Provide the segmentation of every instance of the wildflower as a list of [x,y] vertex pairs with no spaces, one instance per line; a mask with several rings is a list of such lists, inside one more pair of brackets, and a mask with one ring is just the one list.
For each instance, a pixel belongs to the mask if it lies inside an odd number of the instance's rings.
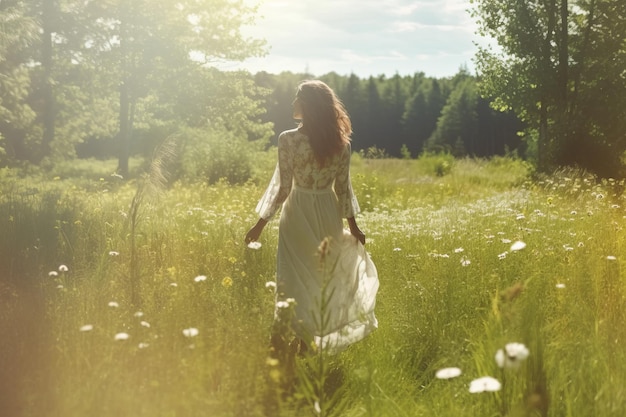
[[275,368],[271,370],[269,374],[271,379],[275,382],[279,382],[281,378],[281,371]]
[[171,287],[176,287],[178,286],[177,283],[173,282],[168,285]]
[[194,278],[194,282],[201,282],[206,280],[208,278],[204,275],[199,275]]
[[228,276],[226,277],[224,277],[222,281],[222,286],[226,288],[228,288],[232,286],[233,282],[232,278]]
[[273,281],[269,281],[265,283],[265,288],[270,289],[276,290],[276,282]]
[[229,262],[232,264],[236,263],[237,261],[237,259],[236,258],[231,256],[231,257],[228,258]]
[[401,248],[397,247],[393,249],[394,252],[398,252],[402,250]]
[[557,283],[556,286],[557,289],[563,289],[567,286],[565,284],[561,283]]
[[509,239],[504,238],[500,240],[502,241],[501,242],[505,244],[507,244],[511,243],[511,240]]
[[521,220],[525,219],[525,215],[523,214],[519,214],[516,216],[516,220]]
[[84,332],[88,332],[92,330],[93,330],[93,325],[89,324],[88,324],[81,326],[79,329],[79,331]]
[[289,305],[297,303],[295,299],[290,297],[285,300]]
[[614,257],[616,256],[610,255],[606,257],[607,260],[614,261],[618,258]]
[[508,254],[508,251],[506,251],[498,255],[498,257],[500,260],[505,259]]
[[191,328],[184,329],[182,332],[185,337],[189,337],[189,338],[197,336],[199,334],[199,330],[196,328],[191,327]]
[[140,311],[138,311],[134,313],[134,317],[138,317],[137,318],[143,317],[144,313]]
[[112,308],[116,308],[120,306],[119,305],[116,301],[110,301],[108,304],[108,306]]
[[108,252],[109,256],[119,256],[119,252],[117,251],[110,251]]
[[266,364],[269,366],[274,367],[272,366],[277,366],[279,363],[278,359],[270,357],[269,356],[266,360]]
[[437,371],[435,376],[439,379],[449,379],[457,377],[461,375],[461,369],[456,367],[450,367],[446,368],[443,368]]
[[142,321],[141,320],[140,325],[147,328],[150,328],[150,324],[146,321]]
[[471,263],[471,261],[470,260],[466,258],[462,258],[461,261],[461,265],[465,267],[465,266],[469,266]]
[[461,247],[454,249],[454,253],[460,253],[464,251],[465,250]]
[[512,368],[514,369],[519,367],[522,361],[523,361],[529,356],[529,352],[526,346],[520,343],[507,343],[504,349],[499,349],[496,353],[495,358],[496,362],[500,368]]
[[257,241],[253,241],[249,243],[248,243],[247,247],[251,249],[256,250],[260,249],[262,246],[263,245],[259,242]]
[[526,247],[526,243],[525,243],[521,241],[517,241],[513,243],[510,248],[511,251],[518,251],[523,249]]
[[61,272],[66,272],[70,269],[65,265],[63,264],[59,266],[58,269]]
[[489,376],[485,376],[474,380],[470,382],[469,392],[472,393],[493,392],[501,390],[501,384],[498,380],[494,378]]
[[139,343],[138,346],[139,349],[144,349],[150,346],[149,345],[148,343],[141,342],[143,343]]
[[288,308],[290,304],[286,301],[281,301],[283,300],[276,302],[276,307],[280,309]]
[[58,276],[58,272],[56,271],[51,271],[47,274],[51,277],[55,277]]
[[563,244],[563,249],[566,251],[573,251],[574,249],[571,245],[565,244],[564,246]]
[[318,248],[317,252],[321,262],[325,262],[324,261],[330,250],[330,239],[331,238],[327,237],[323,239],[318,247]]
[[124,341],[129,339],[129,334],[124,332],[119,332],[121,333],[117,333],[114,338],[117,341]]

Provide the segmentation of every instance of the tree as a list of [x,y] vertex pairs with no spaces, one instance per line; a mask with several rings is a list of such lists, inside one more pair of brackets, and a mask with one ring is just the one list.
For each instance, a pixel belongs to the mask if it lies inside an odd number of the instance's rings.
[[384,128],[384,137],[380,138],[384,140],[383,148],[394,154],[399,154],[402,144],[407,142],[403,134],[404,130],[402,117],[405,112],[406,103],[409,96],[409,87],[412,79],[405,79],[396,73],[392,78],[385,83],[385,87],[382,92],[383,108],[383,118],[380,122]]
[[380,145],[381,141],[385,139],[385,127],[380,116],[384,114],[384,110],[378,86],[379,82],[374,77],[370,76],[367,82],[367,95],[366,126],[364,131],[360,138],[360,144],[361,148],[369,148],[378,144]]
[[[500,49],[480,47],[476,59],[482,94],[491,99],[494,106],[502,110],[513,110],[526,126],[526,134],[530,150],[534,149],[538,169],[545,171],[556,165],[575,164],[599,171],[608,165],[589,155],[621,155],[626,145],[622,135],[624,124],[623,99],[626,83],[622,75],[626,36],[623,23],[626,11],[621,0],[582,0],[570,5],[566,0],[474,0],[473,16],[479,21],[479,34],[495,39]],[[608,112],[601,115],[589,108],[589,102],[601,103]],[[572,150],[583,147],[584,155]]]
[[[68,39],[67,44],[80,71],[95,80],[99,89],[95,96],[108,102],[112,94],[117,94],[119,170],[124,176],[127,172],[133,134],[137,124],[150,128],[156,124],[171,123],[177,115],[173,107],[181,104],[180,95],[168,90],[183,85],[188,92],[195,82],[203,83],[202,78],[215,79],[215,74],[210,73],[211,67],[220,62],[262,53],[262,42],[244,38],[240,32],[241,26],[251,22],[255,10],[241,3],[224,0],[189,0],[161,2],[158,8],[149,0],[90,0],[86,1],[64,0],[71,3],[72,18],[77,24]],[[227,76],[219,81],[233,80]]]
[[28,65],[28,51],[37,39],[37,23],[34,17],[29,15],[27,2],[17,0],[0,2],[0,166],[7,165],[10,160],[16,157],[25,157],[32,142],[36,140],[32,129],[37,115],[27,101],[31,86]]
[[442,111],[437,123],[436,129],[426,143],[426,148],[430,151],[449,150],[456,156],[461,156],[474,151],[476,147],[477,115],[476,111],[478,94],[477,94],[475,82],[470,78],[463,78],[457,85],[449,97],[447,102]]
[[564,164],[578,165],[591,170],[603,176],[625,176],[623,158],[626,148],[626,79],[624,71],[626,66],[626,8],[622,2],[603,0],[589,0],[578,3],[571,13],[572,26],[576,28],[570,36],[570,43],[572,47],[570,71],[571,84],[570,89],[570,139],[565,145],[560,156]]
[[439,82],[435,79],[424,79],[419,85],[415,93],[407,102],[406,108],[403,117],[404,135],[408,145],[409,150],[415,153],[419,153],[423,150],[425,142],[432,134],[436,127],[438,118],[445,103],[442,97]]

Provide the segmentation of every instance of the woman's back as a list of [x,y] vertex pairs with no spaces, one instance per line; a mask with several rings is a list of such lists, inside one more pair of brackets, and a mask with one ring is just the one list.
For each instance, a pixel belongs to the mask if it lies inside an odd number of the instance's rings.
[[[330,157],[322,166],[318,163],[308,137],[297,129],[284,132],[281,139],[281,145],[286,147],[287,152],[283,153],[290,161],[281,161],[281,166],[291,169],[295,186],[306,189],[317,190],[329,189],[338,176],[347,175],[349,166],[350,152],[349,145],[346,145],[343,151]],[[348,178],[338,178],[339,182],[345,182]]]

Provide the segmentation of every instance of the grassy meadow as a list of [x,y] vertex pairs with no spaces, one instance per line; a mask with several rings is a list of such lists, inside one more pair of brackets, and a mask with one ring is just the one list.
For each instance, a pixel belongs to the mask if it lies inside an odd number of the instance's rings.
[[[48,176],[0,172],[0,251],[0,415],[10,417],[148,416],[153,417],[335,416],[392,417],[415,416],[624,416],[626,412],[626,314],[624,274],[626,205],[622,181],[599,180],[575,171],[560,171],[549,177],[534,177],[523,161],[505,158],[454,161],[435,156],[404,160],[353,158],[352,182],[363,211],[357,218],[368,239],[367,247],[378,269],[380,285],[377,301],[378,330],[337,356],[318,354],[296,359],[294,385],[286,386],[284,365],[268,359],[268,342],[275,304],[270,281],[274,281],[277,219],[266,227],[259,250],[246,247],[242,238],[256,220],[254,208],[272,174],[274,154],[260,157],[252,179],[244,185],[173,182],[160,191],[138,177],[127,182],[111,176],[115,162],[73,165]],[[509,343],[522,343],[528,350],[528,358],[508,358],[518,366],[499,368],[494,356]],[[460,376],[438,379],[437,370],[458,367]],[[497,379],[476,388],[471,382],[486,375]]]

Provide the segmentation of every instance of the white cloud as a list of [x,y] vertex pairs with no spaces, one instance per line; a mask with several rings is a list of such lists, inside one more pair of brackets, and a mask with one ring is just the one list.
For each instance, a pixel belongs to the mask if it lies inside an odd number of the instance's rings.
[[404,32],[414,32],[419,26],[419,24],[415,22],[398,21],[396,22],[392,22],[392,26],[390,30],[389,31],[393,33]]
[[[284,71],[301,72],[307,69],[314,75],[321,75],[333,71],[343,74],[353,72],[362,77],[384,74],[391,75],[395,73],[410,74],[422,71],[431,76],[444,77],[457,73],[460,66],[469,64],[475,48],[472,42],[478,38],[473,34],[476,26],[466,11],[470,5],[468,0],[318,0],[314,2],[302,0],[265,0],[260,3],[257,24],[244,30],[244,35],[266,39],[270,53],[264,57],[247,60],[242,66],[254,72],[262,70],[275,73]],[[257,0],[244,0],[252,5]]]

